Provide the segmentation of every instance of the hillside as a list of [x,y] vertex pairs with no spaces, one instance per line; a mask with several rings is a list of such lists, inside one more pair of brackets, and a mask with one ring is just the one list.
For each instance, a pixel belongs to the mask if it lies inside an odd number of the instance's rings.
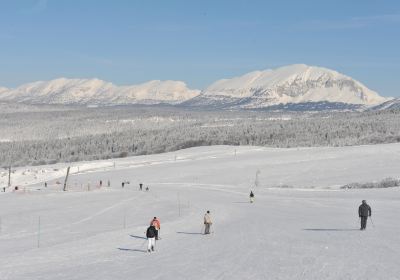
[[[13,175],[23,190],[16,192],[0,193],[1,230],[0,235],[0,276],[1,280],[48,279],[196,279],[265,279],[266,275],[272,279],[395,279],[400,272],[397,259],[400,252],[398,232],[400,228],[394,221],[399,210],[398,189],[342,190],[337,188],[345,183],[372,181],[397,175],[400,167],[398,159],[399,144],[354,147],[295,149],[272,149],[257,147],[236,147],[222,146],[195,148],[167,154],[121,159],[113,161],[79,163],[73,166],[67,193],[60,191],[65,166],[57,165],[20,169]],[[145,252],[144,230],[154,215],[161,219],[161,240],[156,243],[156,253]],[[369,221],[366,232],[359,232],[357,208],[363,198],[372,206],[373,224]],[[206,210],[210,210],[213,219],[212,234],[208,236],[201,235],[203,228],[202,219]],[[255,204],[250,204],[248,198],[250,187],[255,191]],[[149,192],[137,190],[140,181],[150,188]],[[121,188],[121,181],[130,182]],[[48,187],[44,188],[43,181],[48,181]],[[101,179],[104,187],[98,187]]]

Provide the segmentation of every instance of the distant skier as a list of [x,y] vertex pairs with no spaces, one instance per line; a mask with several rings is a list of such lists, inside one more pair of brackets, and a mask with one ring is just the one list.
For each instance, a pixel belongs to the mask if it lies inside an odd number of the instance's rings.
[[160,223],[160,220],[156,217],[154,217],[150,223],[150,225],[154,226],[156,230],[156,232],[155,239],[158,240],[159,240]]
[[142,191],[143,184],[141,182],[139,185],[139,190]]
[[46,181],[44,185],[45,187],[46,189],[47,187],[47,183]]
[[149,187],[145,187],[147,188],[144,190],[149,191]]
[[366,200],[362,200],[362,204],[359,207],[359,211],[358,209],[359,216],[361,220],[361,226],[360,230],[364,230],[366,229],[367,221],[368,217],[371,217],[372,211],[371,212],[371,208],[366,202]]
[[122,182],[121,186],[122,184],[122,188],[124,188],[125,184],[125,182]]
[[110,187],[110,180],[107,181],[107,186]]
[[250,203],[253,203],[254,201],[254,194],[251,190],[249,197],[250,195]]
[[155,227],[152,225],[151,225],[147,228],[146,235],[146,236],[148,240],[148,246],[147,251],[149,252],[154,251],[155,247],[155,243],[156,231]]
[[210,216],[210,211],[207,211],[205,215],[204,216],[204,221],[205,229],[204,234],[210,234],[210,228],[212,224],[211,215]]
[[102,180],[100,180],[99,185],[101,189],[102,186]]

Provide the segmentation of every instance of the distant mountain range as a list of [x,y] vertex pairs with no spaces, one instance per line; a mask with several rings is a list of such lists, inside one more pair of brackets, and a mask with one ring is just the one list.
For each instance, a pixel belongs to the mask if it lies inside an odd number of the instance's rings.
[[161,103],[176,104],[185,101],[198,95],[200,91],[189,89],[184,82],[176,81],[150,81],[139,85],[125,86],[117,86],[111,83],[96,79],[71,79],[62,78],[54,80],[34,82],[20,86],[15,89],[5,90],[0,90],[0,100],[20,102],[36,104],[59,104],[102,105],[141,104],[157,104]]
[[202,90],[189,89],[185,83],[180,81],[150,81],[139,85],[125,86],[119,86],[97,79],[70,79],[62,78],[49,81],[40,81],[22,85],[14,89],[0,88],[0,101],[20,102],[34,104],[98,105],[103,106],[138,104],[168,104],[191,107],[199,107],[229,109],[259,109],[294,110],[349,110],[369,108],[387,103],[392,104],[396,101],[382,97],[359,82],[349,77],[329,69],[300,64],[282,67],[274,70],[256,71],[235,78],[219,80]]

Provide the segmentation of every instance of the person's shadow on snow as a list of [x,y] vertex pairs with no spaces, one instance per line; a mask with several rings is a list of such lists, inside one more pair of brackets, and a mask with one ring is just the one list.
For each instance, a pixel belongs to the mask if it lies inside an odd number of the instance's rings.
[[146,250],[138,249],[123,248],[117,248],[118,250],[122,251],[126,251],[141,252],[145,253],[147,252]]
[[147,239],[147,238],[143,236],[131,235],[130,234],[131,237],[141,239]]
[[359,231],[359,229],[351,229],[335,228],[309,228],[307,229],[303,229],[303,231]]
[[194,235],[203,235],[203,233],[195,232],[184,232],[180,231],[175,233],[179,234]]

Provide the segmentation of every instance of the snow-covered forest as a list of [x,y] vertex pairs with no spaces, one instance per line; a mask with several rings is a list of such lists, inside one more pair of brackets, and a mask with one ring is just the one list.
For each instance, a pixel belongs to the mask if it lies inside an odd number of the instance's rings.
[[180,108],[153,106],[107,107],[92,108],[80,107],[14,105],[4,103],[0,105],[0,166],[38,165],[51,163],[113,158],[167,152],[195,146],[216,145],[252,145],[274,147],[340,146],[400,142],[400,110],[360,112],[302,113],[297,112],[237,111],[203,111]]

